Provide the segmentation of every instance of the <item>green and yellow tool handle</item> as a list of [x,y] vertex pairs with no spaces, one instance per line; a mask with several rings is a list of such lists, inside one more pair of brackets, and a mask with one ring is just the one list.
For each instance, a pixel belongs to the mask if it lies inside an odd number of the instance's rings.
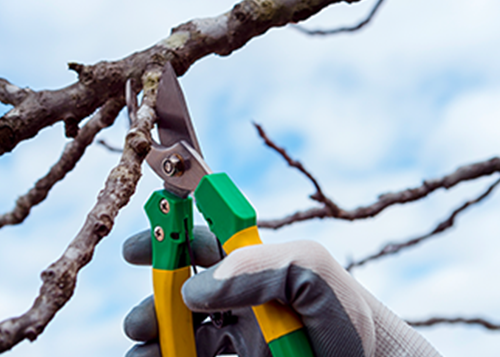
[[[192,235],[193,219],[191,198],[182,199],[164,190],[153,193],[144,207],[151,222],[153,278],[155,305],[159,329],[160,346],[163,357],[196,357],[196,349],[192,313],[184,304],[181,294],[182,285],[190,276],[190,267],[189,242],[193,239]],[[227,255],[239,248],[262,243],[256,225],[256,214],[253,208],[226,174],[209,174],[202,179],[194,194],[198,208],[205,218],[212,232],[216,235]],[[272,301],[252,308],[264,338],[270,349],[273,357],[314,357],[313,353],[300,319],[291,308],[276,301]]]
[[[239,248],[253,245],[262,244],[256,224],[256,212],[241,192],[226,174],[221,173],[207,175],[203,177],[194,193],[197,207],[208,223],[210,229],[219,240],[227,255]],[[301,320],[291,308],[276,301],[272,301],[252,308],[264,338],[270,349],[273,357],[314,357],[313,353]]]
[[156,314],[158,323],[160,348],[163,357],[193,357],[197,356],[192,312],[187,308],[182,299],[181,290],[184,283],[191,275],[191,263],[189,251],[189,244],[192,240],[193,217],[192,210],[192,198],[180,198],[164,190],[154,192],[145,205],[145,209],[151,224],[152,248],[153,285]]

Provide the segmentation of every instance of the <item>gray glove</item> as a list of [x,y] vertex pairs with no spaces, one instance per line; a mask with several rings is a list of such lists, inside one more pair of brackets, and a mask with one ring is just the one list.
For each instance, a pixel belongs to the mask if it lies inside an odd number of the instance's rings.
[[[212,357],[220,354],[235,353],[242,357],[272,356],[261,334],[250,306],[258,305],[276,299],[291,306],[301,316],[316,356],[357,357],[389,357],[410,356],[433,357],[439,355],[425,339],[384,306],[345,271],[320,244],[309,241],[303,241],[280,244],[270,244],[248,247],[237,250],[220,262],[220,253],[214,237],[206,228],[196,227],[194,233],[193,251],[196,264],[209,268],[191,278],[184,284],[182,292],[185,303],[194,313],[196,343],[199,357]],[[131,339],[147,343],[136,346],[128,352],[127,357],[161,357],[157,341],[157,328],[153,299],[148,298],[130,312],[125,321],[125,332]],[[124,247],[125,259],[134,264],[151,264],[151,247],[149,231],[133,237],[126,241]],[[209,313],[231,310],[237,322],[219,329],[210,322],[201,323]]]
[[[247,357],[271,357],[270,351],[258,327],[254,314],[249,307],[232,309],[230,319],[236,323],[218,329],[212,322],[202,322],[210,315],[206,313],[193,313],[193,323],[194,323],[198,357],[211,357],[222,354],[236,354]],[[153,295],[144,300],[127,315],[124,322],[124,330],[128,337],[143,344],[137,344],[127,353],[126,357],[161,357],[160,348],[158,342],[158,330]],[[196,266],[207,267],[212,266],[221,260],[221,253],[215,237],[206,227],[195,226],[193,231],[194,239],[191,245]],[[150,230],[139,233],[125,241],[123,248],[124,258],[130,263],[138,265],[151,265],[152,253]]]

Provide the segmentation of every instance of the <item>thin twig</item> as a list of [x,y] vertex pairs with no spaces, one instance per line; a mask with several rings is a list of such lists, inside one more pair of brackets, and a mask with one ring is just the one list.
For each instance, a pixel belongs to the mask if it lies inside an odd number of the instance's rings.
[[500,324],[496,324],[486,320],[482,318],[460,318],[462,317],[455,318],[451,318],[435,317],[427,320],[421,321],[407,321],[408,324],[414,327],[426,327],[435,325],[440,324],[460,324],[479,325],[487,329],[492,330],[500,330]]
[[96,141],[97,144],[102,146],[108,150],[109,151],[115,153],[122,153],[123,151],[123,149],[116,147],[113,146],[108,143],[104,140],[102,139],[100,139]]
[[430,232],[424,235],[414,238],[403,243],[390,243],[385,246],[377,253],[351,263],[346,268],[349,272],[352,268],[361,266],[371,261],[379,259],[386,256],[395,254],[403,250],[414,246],[452,227],[455,221],[455,218],[469,207],[480,202],[488,196],[500,182],[499,178],[483,193],[475,199],[466,202],[458,208],[454,210],[448,218],[441,222]]
[[327,30],[319,30],[321,29],[313,30],[307,29],[299,25],[295,25],[291,28],[293,28],[299,31],[308,35],[331,35],[348,32],[354,32],[359,30],[366,26],[371,21],[383,2],[385,0],[378,0],[374,7],[372,9],[368,16],[362,21],[356,25],[347,27],[343,27]]
[[70,142],[65,147],[61,156],[57,162],[52,166],[47,174],[36,182],[34,186],[25,194],[19,197],[13,210],[0,216],[0,228],[6,225],[15,225],[23,222],[29,214],[32,208],[44,200],[54,185],[65,177],[67,173],[71,171],[84,154],[86,149],[94,139],[97,133],[103,129],[113,124],[115,119],[124,105],[124,96],[108,100],[103,106],[79,131],[78,135]]
[[303,211],[299,211],[283,218],[271,220],[259,220],[259,227],[277,229],[293,223],[318,218],[325,218],[329,217],[348,220],[364,219],[375,216],[388,207],[397,204],[402,204],[418,200],[441,188],[449,189],[461,182],[475,179],[481,177],[490,175],[496,172],[500,172],[500,158],[495,157],[486,161],[460,167],[454,172],[441,178],[424,181],[421,186],[404,190],[397,192],[380,195],[377,201],[370,205],[366,206],[362,206],[352,210],[345,210],[339,207],[339,211],[333,214],[328,207],[315,207]]
[[148,91],[145,87],[144,99],[138,113],[138,120],[129,131],[126,138],[124,150],[119,163],[110,173],[106,181],[104,189],[98,195],[97,202],[88,215],[83,227],[60,258],[49,266],[41,275],[43,283],[38,296],[30,309],[23,315],[0,322],[0,352],[8,350],[24,339],[35,340],[55,315],[71,297],[75,289],[77,275],[80,269],[90,262],[95,248],[102,238],[109,234],[120,208],[127,204],[134,192],[141,174],[141,165],[150,149],[151,145],[150,131],[156,118],[154,110],[156,95],[157,82],[161,75],[161,67],[154,67],[145,74],[144,82],[148,82]]
[[324,194],[319,184],[315,178],[306,170],[302,163],[298,161],[291,158],[287,153],[284,148],[277,146],[267,135],[261,125],[254,123],[259,135],[264,141],[265,145],[266,145],[277,152],[285,159],[289,166],[293,167],[297,169],[305,175],[313,184],[317,192],[310,196],[313,199],[323,204],[331,210],[332,214],[338,213],[340,211],[339,207],[328,198]]

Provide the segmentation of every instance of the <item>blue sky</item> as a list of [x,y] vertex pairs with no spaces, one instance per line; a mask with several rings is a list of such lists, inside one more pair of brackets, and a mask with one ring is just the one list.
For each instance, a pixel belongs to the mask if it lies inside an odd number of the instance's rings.
[[[328,38],[309,38],[288,27],[268,31],[228,57],[209,56],[196,63],[181,79],[206,159],[215,171],[227,171],[249,197],[262,218],[278,217],[315,205],[307,197],[314,191],[311,184],[263,145],[251,123],[262,123],[270,135],[315,174],[327,194],[345,208],[372,203],[378,194],[418,185],[422,180],[449,173],[459,166],[499,155],[498,139],[500,110],[500,30],[496,22],[500,4],[497,0],[386,1],[373,23],[361,32]],[[67,70],[66,62],[94,63],[104,59],[118,59],[166,38],[171,28],[190,19],[218,15],[232,8],[233,0],[143,1],[89,0],[83,6],[70,1],[0,0],[0,77],[34,89],[59,88],[75,81],[75,74]],[[422,318],[434,315],[490,316],[500,323],[500,290],[495,285],[500,267],[497,259],[500,199],[498,193],[458,219],[455,228],[417,249],[361,268],[353,273],[377,297],[404,318]],[[75,295],[35,343],[23,342],[5,355],[9,357],[28,356],[94,356],[123,355],[131,344],[120,329],[125,312],[151,292],[150,270],[127,265],[121,258],[121,245],[128,236],[148,226],[142,207],[151,192],[162,185],[146,165],[136,195],[118,217],[113,232],[98,246],[93,262],[80,272]],[[75,236],[118,156],[93,145],[73,172],[52,190],[46,201],[34,209],[23,225],[0,229],[0,320],[20,314],[30,306],[40,286],[39,273],[62,253],[71,238]],[[494,178],[488,178],[460,185],[449,192],[438,192],[422,202],[390,208],[374,219],[359,222],[325,221],[304,222],[275,232],[262,231],[266,243],[309,238],[322,242],[341,263],[377,251],[385,241],[400,241],[429,231],[458,205],[482,192]],[[20,144],[13,153],[0,156],[0,211],[10,210],[17,196],[24,193],[56,161],[66,141],[61,124],[43,130],[36,138]],[[420,330],[443,354],[453,356],[496,356],[499,334],[460,326]],[[355,23],[367,13],[374,2],[367,0],[355,5],[334,5],[308,21],[305,26],[326,28]],[[114,126],[98,136],[120,146],[128,125],[123,113]]]

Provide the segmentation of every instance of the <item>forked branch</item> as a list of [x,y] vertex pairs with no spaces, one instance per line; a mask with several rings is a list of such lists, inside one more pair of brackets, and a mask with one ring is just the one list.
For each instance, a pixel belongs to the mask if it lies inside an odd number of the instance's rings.
[[440,223],[430,232],[424,235],[414,238],[402,243],[390,243],[386,245],[377,253],[366,257],[357,261],[350,263],[345,269],[349,271],[353,268],[361,266],[371,261],[377,260],[383,257],[396,254],[408,248],[413,247],[420,243],[433,237],[438,234],[443,232],[452,227],[457,216],[471,206],[480,202],[491,194],[491,193],[500,183],[500,179],[495,181],[492,185],[490,185],[486,191],[476,198],[466,202],[452,212],[450,216]]
[[127,135],[125,142],[125,147],[119,163],[111,172],[106,181],[104,189],[98,195],[97,202],[88,215],[83,227],[60,258],[41,273],[43,283],[38,296],[33,305],[27,312],[18,317],[7,319],[0,323],[0,352],[8,350],[24,339],[35,340],[54,316],[65,304],[71,297],[74,292],[78,271],[91,260],[95,248],[102,238],[109,234],[119,210],[127,203],[134,192],[141,174],[141,165],[151,147],[150,131],[156,118],[154,110],[157,83],[161,75],[161,67],[155,66],[148,70],[144,77],[144,82],[149,84],[145,88],[144,98],[138,113],[138,119],[133,125]]
[[[436,190],[442,188],[448,189],[462,182],[490,175],[496,172],[500,172],[500,158],[495,157],[486,161],[476,163],[460,167],[454,172],[441,178],[424,181],[421,186],[404,190],[397,192],[383,194],[379,196],[377,201],[367,206],[361,206],[352,210],[345,210],[335,204],[338,210],[333,210],[323,201],[323,207],[314,207],[303,211],[299,211],[283,218],[270,220],[259,220],[259,227],[277,229],[287,225],[302,221],[320,218],[337,218],[351,221],[359,219],[363,219],[374,217],[388,207],[398,204],[402,204],[415,201],[425,197]],[[280,150],[276,150],[273,146],[268,145],[279,153],[286,161],[287,159]]]
[[65,177],[67,173],[71,171],[84,154],[86,149],[92,142],[97,134],[103,129],[113,124],[115,119],[125,104],[123,96],[109,99],[100,109],[79,131],[76,137],[66,145],[62,154],[57,163],[52,166],[47,174],[36,182],[34,186],[28,192],[17,199],[14,209],[0,216],[0,228],[6,225],[12,225],[22,223],[29,214],[32,208],[44,200],[54,185]]

